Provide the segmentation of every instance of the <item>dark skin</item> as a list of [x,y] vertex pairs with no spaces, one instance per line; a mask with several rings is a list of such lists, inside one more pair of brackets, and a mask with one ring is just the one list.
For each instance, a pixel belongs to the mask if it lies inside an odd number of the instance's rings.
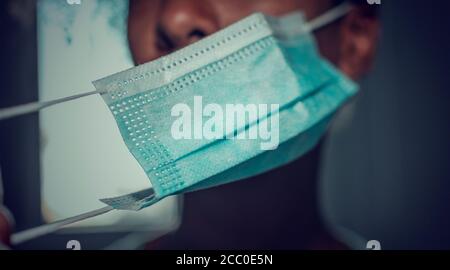
[[[148,248],[169,249],[250,249],[254,248],[271,249],[346,249],[345,245],[334,239],[323,226],[318,205],[318,176],[320,156],[320,145],[303,157],[293,163],[265,174],[249,179],[207,190],[186,194],[184,198],[182,225],[178,231],[150,244]],[[255,12],[261,12],[275,16],[298,10],[304,11],[308,19],[316,17],[332,7],[332,0],[154,0],[131,0],[128,27],[129,46],[135,63],[140,64],[150,61],[184,47],[205,37]],[[378,18],[366,15],[365,6],[357,6],[343,19],[315,33],[321,54],[351,78],[357,79],[367,72],[374,57],[379,31]]]

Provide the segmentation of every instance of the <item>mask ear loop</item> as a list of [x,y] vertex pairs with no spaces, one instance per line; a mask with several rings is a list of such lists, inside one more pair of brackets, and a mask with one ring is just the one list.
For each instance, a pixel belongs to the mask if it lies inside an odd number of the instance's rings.
[[323,14],[311,20],[303,26],[303,30],[306,32],[313,32],[320,29],[321,28],[330,24],[339,19],[340,19],[346,15],[353,9],[353,5],[347,2],[342,4],[341,4],[336,7],[331,9]]
[[36,102],[20,105],[4,109],[0,109],[0,120],[3,120],[31,113],[36,112],[47,107],[74,100],[84,97],[96,94],[102,94],[106,92],[98,90],[94,91],[61,98],[48,101]]
[[11,235],[11,245],[17,245],[35,238],[55,232],[68,225],[75,223],[94,217],[101,215],[114,210],[113,206],[108,206],[99,209],[65,219],[33,228],[16,233]]
[[108,206],[71,217],[51,223],[43,225],[26,230],[16,233],[11,236],[11,242],[13,245],[17,245],[35,238],[59,231],[61,229],[69,225],[107,213],[113,210],[134,210],[136,211],[142,208],[129,207],[134,205],[132,203],[141,202],[144,200],[150,200],[146,203],[145,207],[151,206],[160,200],[156,197],[153,188],[148,188],[140,191],[114,198],[101,199],[100,201],[108,205]]

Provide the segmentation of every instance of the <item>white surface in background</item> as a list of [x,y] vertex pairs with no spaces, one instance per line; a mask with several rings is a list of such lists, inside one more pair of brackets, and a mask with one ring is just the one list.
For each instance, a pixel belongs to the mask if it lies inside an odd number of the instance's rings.
[[[129,152],[121,137],[112,115],[99,95],[65,103],[42,111],[40,115],[40,124],[42,136],[41,171],[43,210],[48,222],[75,215],[104,206],[98,199],[108,197],[121,195],[150,187],[150,182],[142,168]],[[95,90],[91,81],[133,66],[124,40],[125,36],[119,29],[113,29],[104,13],[95,17],[97,1],[83,1],[81,5],[67,5],[64,9],[75,9],[73,23],[70,29],[72,41],[70,45],[66,40],[66,33],[62,24],[52,23],[51,16],[66,16],[48,8],[52,1],[43,1],[39,4],[39,88],[40,100],[47,100]],[[160,228],[173,228],[178,221],[176,198],[168,198],[154,206],[137,212],[116,211],[81,223],[77,226],[118,226],[113,228],[118,230],[131,227],[142,230]]]

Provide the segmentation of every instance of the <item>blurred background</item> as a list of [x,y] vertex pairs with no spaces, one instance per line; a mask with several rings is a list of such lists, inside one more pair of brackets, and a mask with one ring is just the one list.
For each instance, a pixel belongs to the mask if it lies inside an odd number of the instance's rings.
[[[365,238],[380,241],[383,249],[450,249],[450,243],[450,91],[450,69],[449,4],[445,1],[396,0],[381,3],[382,38],[375,65],[370,75],[361,80],[362,90],[359,96],[338,115],[327,140],[322,165],[321,193],[323,214],[330,223],[355,231]],[[91,97],[86,100],[53,108],[41,113],[0,122],[0,157],[5,193],[5,205],[11,209],[17,222],[16,229],[21,230],[102,206],[96,199],[132,192],[122,187],[139,189],[151,185],[124,148],[113,143],[118,138],[105,106],[100,106],[100,97]],[[0,108],[43,99],[43,100],[91,90],[90,81],[130,66],[131,62],[127,53],[123,24],[126,17],[126,1],[91,1],[82,7],[68,6],[64,0],[61,5],[49,0],[36,2],[27,0],[0,1],[1,61]],[[67,240],[79,239],[86,249],[113,248],[137,248],[144,242],[176,228],[179,221],[182,198],[173,198],[140,214],[114,214],[20,245],[18,249],[65,249]],[[59,8],[60,17],[45,17],[47,8]],[[71,168],[66,176],[58,173],[68,171],[57,168]],[[71,185],[61,185],[61,178]],[[93,183],[102,188],[92,189]],[[83,200],[79,200],[79,193],[83,193]],[[113,164],[125,164],[122,168]]]

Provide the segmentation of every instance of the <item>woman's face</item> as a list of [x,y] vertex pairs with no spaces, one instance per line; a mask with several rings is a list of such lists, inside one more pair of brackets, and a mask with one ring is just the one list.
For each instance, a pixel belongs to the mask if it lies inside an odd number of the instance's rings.
[[[308,19],[314,18],[332,7],[331,0],[130,0],[130,4],[128,24],[128,32],[129,44],[135,64],[140,64],[150,61],[186,46],[225,27],[255,12],[262,12],[274,16],[282,15],[297,10],[303,11]],[[366,54],[371,52],[367,51],[367,41],[359,38],[358,42],[363,44],[349,44],[350,39],[342,30],[342,23],[323,29],[316,35],[321,53],[350,76],[356,77],[363,70],[358,70],[363,65],[355,66],[356,61],[351,59],[352,69],[347,69],[343,62],[343,47],[346,43],[354,51],[359,48],[366,49]],[[369,33],[368,29],[362,29]]]

